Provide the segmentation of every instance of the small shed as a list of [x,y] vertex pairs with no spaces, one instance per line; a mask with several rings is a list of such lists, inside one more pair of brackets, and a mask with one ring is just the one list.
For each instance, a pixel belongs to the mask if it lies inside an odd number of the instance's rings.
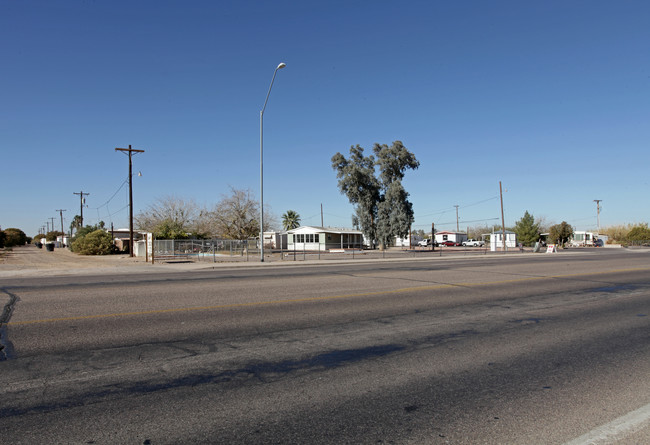
[[272,231],[268,231],[263,233],[264,239],[264,248],[281,249],[287,249],[287,232]]
[[500,231],[496,231],[489,234],[484,234],[484,238],[486,236],[490,236],[490,250],[492,251],[503,250],[503,237],[505,232],[505,241],[506,249],[510,248],[514,248],[513,249],[517,247],[517,237],[515,232],[510,231],[506,230],[506,232]]

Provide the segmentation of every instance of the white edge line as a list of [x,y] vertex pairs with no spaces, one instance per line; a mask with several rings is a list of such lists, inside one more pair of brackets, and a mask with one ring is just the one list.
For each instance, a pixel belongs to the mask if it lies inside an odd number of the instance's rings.
[[643,428],[644,424],[650,422],[650,403],[640,408],[616,419],[564,444],[565,445],[597,445],[607,443],[611,443],[612,440],[618,440]]

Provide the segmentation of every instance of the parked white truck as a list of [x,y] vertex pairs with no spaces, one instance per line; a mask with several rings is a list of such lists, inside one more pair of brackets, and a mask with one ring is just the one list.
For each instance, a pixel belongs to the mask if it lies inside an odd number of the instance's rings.
[[485,244],[485,242],[481,240],[469,239],[467,240],[462,242],[462,246],[469,247],[483,247]]

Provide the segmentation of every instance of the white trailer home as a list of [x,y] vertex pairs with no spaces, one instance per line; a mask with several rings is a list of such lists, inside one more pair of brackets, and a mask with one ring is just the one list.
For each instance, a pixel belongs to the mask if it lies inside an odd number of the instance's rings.
[[451,241],[460,244],[464,241],[468,239],[467,234],[462,232],[440,231],[435,233],[435,240],[440,244],[446,241]]
[[306,226],[287,231],[287,246],[289,250],[327,251],[337,249],[363,249],[364,236],[361,231],[353,229]]

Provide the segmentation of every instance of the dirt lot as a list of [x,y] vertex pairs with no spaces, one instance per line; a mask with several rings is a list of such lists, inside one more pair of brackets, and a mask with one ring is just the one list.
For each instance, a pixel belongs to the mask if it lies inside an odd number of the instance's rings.
[[48,251],[44,248],[40,249],[32,244],[19,247],[15,247],[10,250],[4,250],[0,252],[0,275],[6,275],[11,272],[21,272],[33,271],[37,273],[44,273],[58,271],[77,271],[87,269],[128,267],[140,264],[146,266],[145,259],[131,258],[127,255],[93,256],[86,256],[75,254],[64,248],[56,248],[52,251]]

